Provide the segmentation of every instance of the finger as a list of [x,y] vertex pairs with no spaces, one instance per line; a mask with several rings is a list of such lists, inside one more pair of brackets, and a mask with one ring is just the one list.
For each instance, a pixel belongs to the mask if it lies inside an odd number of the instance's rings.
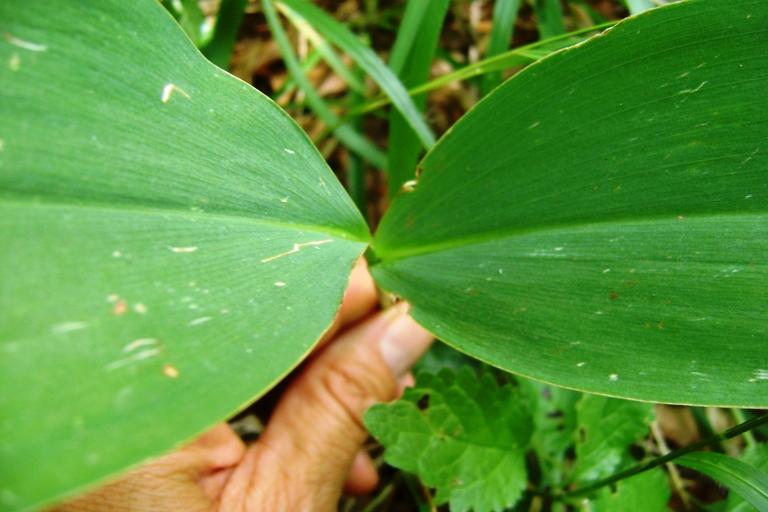
[[342,329],[357,322],[374,311],[378,304],[375,285],[373,280],[369,273],[366,260],[361,257],[357,262],[351,273],[349,284],[346,290],[341,306],[333,323],[329,329],[324,335],[319,343],[318,348],[326,343]]
[[399,382],[406,377],[411,366],[429,346],[433,337],[406,315],[405,304],[380,313],[344,333],[314,357],[285,393],[259,441],[248,449],[243,462],[233,473],[222,497],[222,506],[237,509],[248,504],[272,510],[335,510],[339,496],[355,459],[368,435],[361,420],[365,410],[374,403],[393,399],[397,394]]
[[378,472],[376,467],[369,454],[364,450],[360,450],[355,457],[349,472],[349,475],[343,486],[343,493],[358,496],[369,493],[376,489],[378,482]]
[[165,456],[144,465],[100,488],[48,512],[84,512],[118,510],[140,510],[148,512],[175,510],[184,510],[190,512],[209,511],[212,503],[217,500],[234,466],[240,462],[245,452],[245,445],[227,424],[220,424],[195,441]]

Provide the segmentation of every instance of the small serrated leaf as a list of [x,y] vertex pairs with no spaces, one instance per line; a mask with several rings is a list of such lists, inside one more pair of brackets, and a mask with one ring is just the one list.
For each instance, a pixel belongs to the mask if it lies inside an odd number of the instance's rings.
[[538,456],[540,468],[545,479],[551,484],[561,484],[563,479],[563,464],[568,455],[569,448],[574,444],[577,426],[577,413],[576,406],[583,395],[581,392],[555,386],[530,379],[516,377],[521,396],[531,403],[530,407],[533,412],[535,430],[532,440],[532,446]]
[[402,398],[394,403],[374,405],[365,415],[365,423],[371,432],[387,449],[385,456],[388,463],[407,471],[417,473],[426,485],[437,488],[435,503],[450,502],[453,510],[473,510],[480,512],[509,508],[519,499],[527,480],[525,454],[533,432],[533,418],[511,385],[499,386],[493,377],[487,374],[478,378],[467,368],[457,373],[446,369],[435,375],[422,372],[418,377],[416,387],[406,390]]
[[581,510],[593,512],[658,512],[668,510],[666,506],[669,500],[671,493],[664,471],[657,468],[621,481],[616,485],[616,490],[612,491],[608,488],[604,488],[597,499],[583,501]]
[[597,395],[585,394],[577,406],[579,427],[576,448],[578,464],[574,475],[577,480],[582,482],[605,477],[619,467],[626,459],[628,455],[627,448],[648,432],[648,427],[654,418],[653,404],[623,400]]

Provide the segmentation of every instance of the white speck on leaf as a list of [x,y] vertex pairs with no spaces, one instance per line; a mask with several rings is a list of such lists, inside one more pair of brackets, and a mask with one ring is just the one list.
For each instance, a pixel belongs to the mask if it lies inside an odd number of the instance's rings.
[[48,46],[43,44],[35,43],[21,39],[12,35],[8,32],[4,32],[4,36],[7,41],[13,45],[30,51],[39,52],[43,52],[48,50]]
[[88,323],[84,322],[72,321],[74,322],[67,322],[55,325],[51,329],[52,334],[62,334],[70,332],[87,328]]
[[108,371],[112,371],[119,368],[129,364],[135,362],[157,355],[161,352],[159,348],[151,348],[137,353],[123,359],[108,364],[105,368]]
[[136,313],[143,314],[147,312],[147,307],[144,305],[140,303],[137,303],[134,307],[134,309]]
[[576,365],[578,367],[582,367],[586,365],[586,363],[585,362],[581,362]]
[[331,196],[331,194],[323,178],[319,178],[319,181],[321,185],[325,190],[328,195]]
[[20,56],[16,53],[13,53],[9,59],[9,63],[8,63],[10,71],[17,71],[20,69],[21,65],[21,60]]
[[277,282],[276,281],[275,286],[282,287],[286,286],[284,282]]
[[191,321],[186,325],[190,326],[194,326],[202,324],[212,320],[212,317],[208,316],[204,317],[202,317],[195,319]]
[[116,258],[120,258],[122,255],[122,253],[121,252],[116,250],[117,251],[113,251],[112,256],[112,257]]
[[529,130],[534,128],[538,126],[541,123],[539,122],[535,122],[535,123],[529,126],[528,128]]
[[198,250],[198,247],[173,247],[169,246],[168,249],[175,253],[187,253],[194,252]]
[[173,91],[177,91],[181,94],[187,98],[190,98],[190,95],[183,90],[177,86],[171,83],[164,85],[162,93],[161,100],[163,103],[167,103],[172,95]]
[[704,81],[695,89],[688,89],[680,91],[678,94],[691,94],[699,91],[708,81]]
[[296,153],[292,150],[287,148],[284,148],[284,151],[289,154],[294,154]]
[[554,250],[557,251],[561,251],[565,248],[561,247],[555,247]]
[[326,239],[328,240],[313,241],[302,243],[298,243],[294,244],[293,249],[277,255],[266,258],[261,260],[262,264],[294,253],[300,252],[301,247],[322,245],[323,244],[333,242],[333,239]]
[[609,377],[609,379],[613,382],[617,381],[618,379],[618,375],[616,374],[611,374]]
[[611,271],[611,269],[609,268],[604,270],[603,269],[603,273],[607,273]]
[[753,372],[754,379],[758,380],[768,380],[768,370],[760,369],[758,369]]
[[287,196],[284,198],[279,200],[284,204],[288,202],[289,197]]
[[153,338],[144,338],[142,339],[138,339],[134,341],[127,344],[123,349],[123,353],[128,353],[138,348],[146,346],[151,346],[156,345],[159,341]]

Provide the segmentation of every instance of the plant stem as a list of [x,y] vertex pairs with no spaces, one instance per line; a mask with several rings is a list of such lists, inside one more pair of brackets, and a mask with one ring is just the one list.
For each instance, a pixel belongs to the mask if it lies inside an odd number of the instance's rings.
[[[744,423],[747,417],[742,409],[732,408],[731,411],[735,420],[740,423]],[[747,447],[751,448],[755,447],[757,443],[753,433],[751,432],[744,432],[744,441]]]
[[555,492],[539,490],[531,490],[527,492],[557,500],[585,495],[601,488],[664,464],[684,455],[717,442],[722,442],[749,431],[761,425],[768,423],[768,412],[738,425],[725,431],[646,462],[620,472],[581,488],[565,491],[561,490]]
[[[680,476],[678,469],[672,462],[668,462],[666,465],[675,491],[678,493],[683,503],[685,511],[691,510],[691,506],[690,499]],[[651,425],[651,431],[662,456],[670,453],[672,451],[668,448],[658,420],[657,418]]]

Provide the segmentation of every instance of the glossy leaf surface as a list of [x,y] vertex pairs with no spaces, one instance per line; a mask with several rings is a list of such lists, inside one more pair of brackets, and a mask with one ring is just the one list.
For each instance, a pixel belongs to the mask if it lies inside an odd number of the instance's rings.
[[423,160],[421,178],[414,191],[397,197],[375,236],[377,262],[372,271],[381,286],[413,303],[412,316],[443,340],[472,355],[510,371],[568,387],[615,396],[672,403],[767,406],[768,365],[765,282],[768,277],[768,191],[767,112],[762,103],[768,78],[768,3],[754,0],[731,1],[726,10],[717,2],[692,0],[648,11],[583,44],[537,62],[500,87],[460,121]]
[[32,3],[7,0],[0,7],[0,131],[0,407],[0,510],[24,509],[56,498],[171,448],[219,422],[268,389],[302,359],[333,320],[354,262],[368,239],[365,223],[304,133],[271,100],[207,62],[155,0]]

